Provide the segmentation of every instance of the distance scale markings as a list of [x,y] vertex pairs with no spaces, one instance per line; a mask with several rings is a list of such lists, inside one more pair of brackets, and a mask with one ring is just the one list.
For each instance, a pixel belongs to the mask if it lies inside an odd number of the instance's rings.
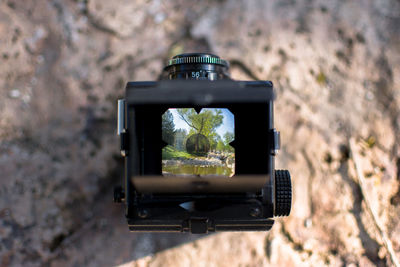
[[217,64],[225,66],[229,66],[228,65],[227,61],[224,60],[219,58],[213,57],[184,57],[180,58],[177,58],[169,60],[167,66],[175,65],[177,64],[194,63],[213,64]]

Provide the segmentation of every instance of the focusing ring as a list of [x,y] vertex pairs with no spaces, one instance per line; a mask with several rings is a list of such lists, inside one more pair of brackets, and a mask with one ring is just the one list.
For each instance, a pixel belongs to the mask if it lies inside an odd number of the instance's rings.
[[209,80],[230,79],[228,70],[229,68],[229,63],[226,61],[215,55],[207,53],[186,53],[177,55],[170,59],[164,69],[164,72],[161,79],[167,79],[172,80],[176,79],[195,80]]
[[182,54],[174,57],[168,61],[167,66],[167,67],[172,65],[183,64],[197,64],[195,63],[202,64],[218,64],[227,67],[229,67],[229,63],[225,60],[222,59],[215,55],[209,54]]

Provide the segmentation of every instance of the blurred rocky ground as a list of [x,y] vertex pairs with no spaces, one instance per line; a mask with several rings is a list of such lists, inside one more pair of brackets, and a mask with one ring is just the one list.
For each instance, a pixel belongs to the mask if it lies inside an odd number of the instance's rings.
[[[329,1],[316,0],[248,1],[90,1],[37,0],[33,1],[0,0],[0,266],[109,266],[122,264],[136,266],[392,266],[392,261],[366,204],[366,197],[393,245],[396,258],[400,257],[400,2],[395,0]],[[123,208],[112,203],[112,186],[120,182],[122,165],[116,134],[116,99],[122,96],[125,83],[131,80],[156,80],[166,59],[180,52],[210,51],[231,62],[232,77],[236,79],[266,79],[274,81],[277,97],[275,108],[276,126],[281,132],[283,146],[277,160],[277,167],[291,170],[293,178],[294,196],[292,214],[287,218],[279,219],[271,231],[266,233],[227,233],[198,236],[182,234],[130,234],[123,216]],[[366,184],[363,188],[359,185],[352,155],[357,155]],[[349,148],[349,138],[357,140],[355,152]]]

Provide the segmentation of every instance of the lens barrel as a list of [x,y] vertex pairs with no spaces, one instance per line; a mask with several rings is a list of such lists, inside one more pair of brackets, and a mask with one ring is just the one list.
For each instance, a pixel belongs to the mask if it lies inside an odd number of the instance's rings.
[[209,80],[230,79],[229,72],[229,65],[227,61],[223,60],[218,56],[212,54],[206,53],[186,53],[184,54],[180,54],[175,56],[171,59],[169,61],[164,69],[162,79],[172,80],[176,79],[195,80]]

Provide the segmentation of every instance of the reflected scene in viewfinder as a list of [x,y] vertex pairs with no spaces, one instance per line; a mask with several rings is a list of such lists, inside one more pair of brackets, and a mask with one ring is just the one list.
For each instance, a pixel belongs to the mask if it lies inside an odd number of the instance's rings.
[[194,108],[170,108],[162,116],[162,138],[167,144],[162,150],[162,172],[164,176],[176,175],[183,176],[187,175],[206,176],[223,176],[230,177],[234,175],[235,163],[235,153],[234,149],[230,144],[234,139],[234,116],[228,109],[210,108],[203,108],[198,114]]

